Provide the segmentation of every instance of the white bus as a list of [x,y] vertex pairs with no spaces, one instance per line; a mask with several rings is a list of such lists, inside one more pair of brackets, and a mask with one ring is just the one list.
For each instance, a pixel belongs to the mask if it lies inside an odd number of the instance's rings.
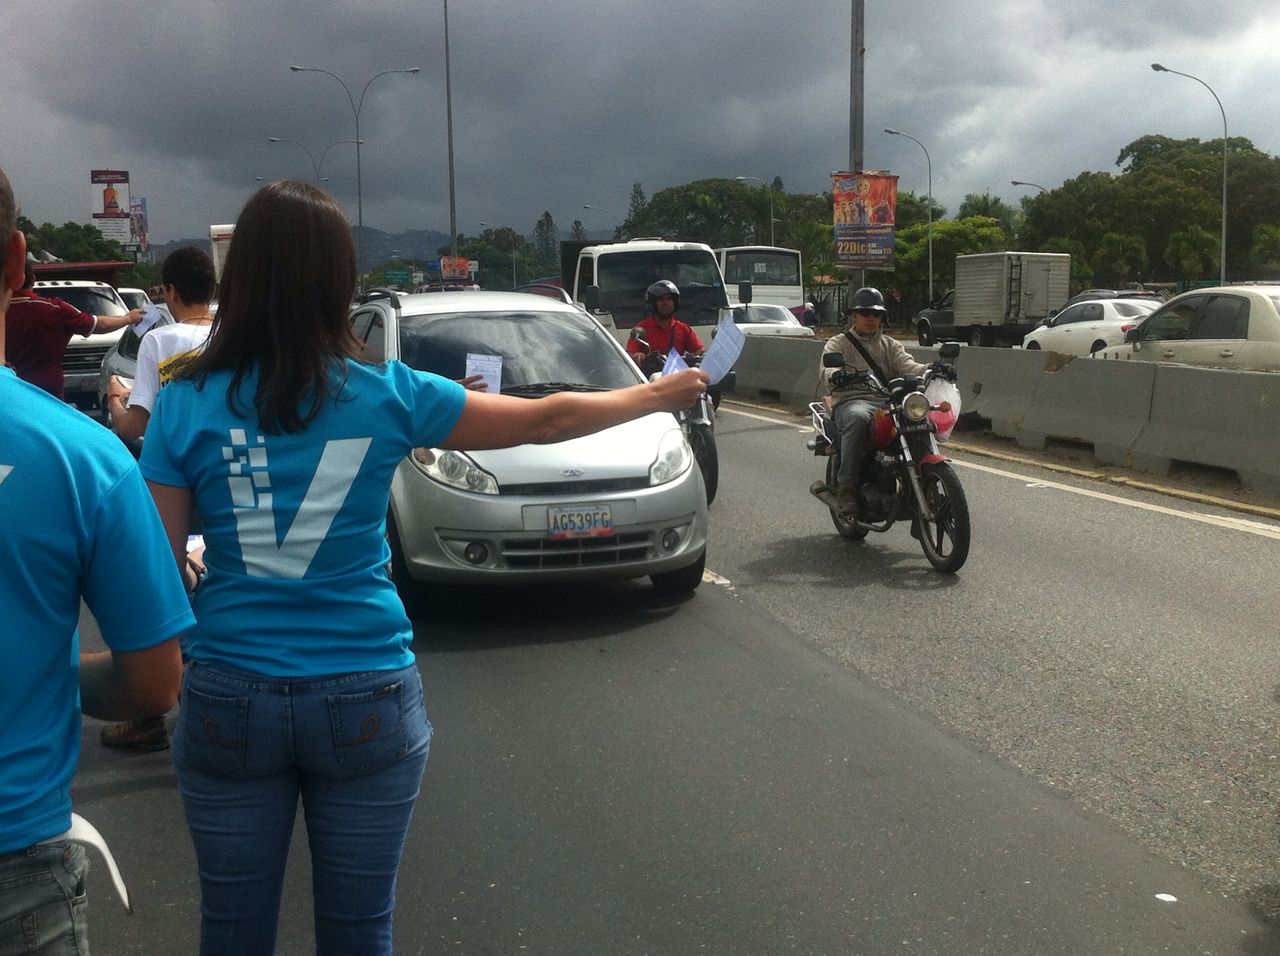
[[733,298],[739,283],[749,281],[753,284],[752,297],[754,302],[775,304],[790,309],[803,308],[805,301],[801,256],[798,250],[769,246],[741,246],[715,249],[728,291]]

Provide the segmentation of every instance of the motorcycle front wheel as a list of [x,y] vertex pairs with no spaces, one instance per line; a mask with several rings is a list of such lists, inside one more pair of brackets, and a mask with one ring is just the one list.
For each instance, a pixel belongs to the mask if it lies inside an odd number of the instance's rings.
[[926,557],[934,568],[945,573],[956,573],[966,561],[970,546],[970,519],[966,496],[957,474],[948,462],[922,465],[920,477],[928,514],[916,514],[921,546]]
[[[829,509],[833,525],[843,539],[858,541],[866,537],[869,531],[868,527],[859,523],[856,519],[843,517],[836,509]],[[833,454],[827,458],[826,483],[834,494],[838,484],[838,456]]]
[[693,453],[702,473],[708,507],[714,501],[718,488],[718,454],[713,431],[708,425],[694,425],[689,430],[688,439]]

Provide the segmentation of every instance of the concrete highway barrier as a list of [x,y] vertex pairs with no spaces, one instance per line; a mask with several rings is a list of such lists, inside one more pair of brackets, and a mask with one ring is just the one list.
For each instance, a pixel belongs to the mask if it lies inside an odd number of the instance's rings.
[[[1280,457],[1273,452],[1280,433],[1280,374],[1223,370],[1145,362],[1106,362],[1048,352],[965,347],[956,360],[962,404],[962,426],[986,425],[995,434],[1016,440],[1023,448],[1042,449],[1051,439],[1090,445],[1098,462],[1164,475],[1180,462],[1234,471],[1245,486],[1263,493],[1280,495]],[[748,337],[736,367],[735,395],[780,403],[799,410],[822,395],[819,367],[824,340]],[[933,361],[937,349],[910,347],[909,351],[921,362]]]

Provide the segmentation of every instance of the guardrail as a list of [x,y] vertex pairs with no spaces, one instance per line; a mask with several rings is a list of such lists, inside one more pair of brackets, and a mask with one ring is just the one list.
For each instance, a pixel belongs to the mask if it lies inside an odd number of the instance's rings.
[[[1099,463],[1119,465],[1163,476],[1180,462],[1235,471],[1244,486],[1265,494],[1280,495],[1280,456],[1274,452],[1280,432],[1280,374],[1213,369],[1148,362],[1107,362],[1040,351],[965,347],[956,360],[962,403],[962,427],[983,419],[995,435],[1014,439],[1021,447],[1039,450],[1051,439],[1090,445]],[[735,395],[778,402],[800,411],[823,393],[819,372],[823,340],[748,337],[736,366]],[[921,361],[933,361],[937,349],[912,347],[907,349]]]

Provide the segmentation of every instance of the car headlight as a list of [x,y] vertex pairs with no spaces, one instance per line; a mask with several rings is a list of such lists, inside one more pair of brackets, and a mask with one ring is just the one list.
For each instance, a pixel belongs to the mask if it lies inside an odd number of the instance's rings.
[[411,461],[421,472],[439,483],[465,491],[491,495],[499,495],[499,487],[495,478],[477,465],[466,454],[457,451],[432,448],[415,448],[410,456]]
[[664,434],[659,443],[657,456],[649,471],[650,485],[660,485],[671,481],[681,476],[693,465],[693,455],[681,429],[672,429]]
[[924,420],[930,409],[929,399],[921,392],[912,392],[905,397],[902,406],[904,415],[912,421],[917,422]]

